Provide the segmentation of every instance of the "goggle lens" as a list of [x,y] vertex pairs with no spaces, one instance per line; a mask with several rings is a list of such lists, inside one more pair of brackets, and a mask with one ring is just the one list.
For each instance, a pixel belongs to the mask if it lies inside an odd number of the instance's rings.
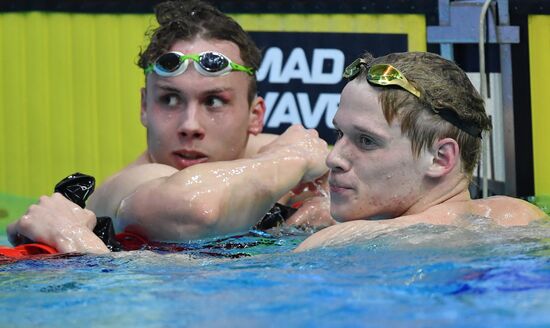
[[352,80],[361,72],[361,65],[366,65],[360,57],[353,62],[345,68],[343,75],[343,77],[347,79]]
[[201,67],[203,69],[209,72],[218,72],[223,70],[229,66],[229,61],[223,56],[219,54],[211,52],[207,52],[209,53],[202,54],[199,59],[198,63]]
[[[420,93],[404,76],[400,71],[391,65],[387,64],[379,64],[368,67],[367,74],[367,80],[371,83],[378,85],[396,85],[408,91],[417,97],[420,97]],[[367,67],[367,65],[361,58],[357,59],[344,70],[343,77],[352,80],[362,71],[363,67]]]
[[370,81],[376,81],[381,83],[388,82],[388,83],[394,80],[399,79],[403,80],[404,78],[401,73],[401,72],[396,69],[390,65],[373,65],[368,71],[367,79]]
[[387,64],[381,64],[377,65],[373,65],[367,72],[367,80],[372,83],[379,85],[397,85],[419,98],[420,97],[420,93],[404,76],[400,71],[391,65]]
[[180,61],[181,56],[176,53],[172,52],[163,55],[159,57],[155,63],[156,69],[159,69],[167,73],[173,72],[177,70],[180,66],[181,64],[181,59]]

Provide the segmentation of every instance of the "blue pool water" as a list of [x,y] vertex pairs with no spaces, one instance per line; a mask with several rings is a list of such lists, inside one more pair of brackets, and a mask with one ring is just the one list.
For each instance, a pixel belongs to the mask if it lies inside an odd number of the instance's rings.
[[[537,327],[550,326],[550,222],[540,222],[521,228],[496,228],[473,220],[471,226],[463,228],[416,226],[379,237],[359,244],[323,249],[297,254],[290,251],[305,237],[301,235],[282,235],[271,237],[252,236],[224,241],[221,246],[250,246],[245,248],[221,247],[216,251],[226,255],[245,253],[252,255],[235,258],[222,258],[201,254],[201,248],[211,244],[209,240],[193,244],[198,250],[179,253],[157,253],[149,251],[124,252],[100,256],[81,256],[59,259],[21,261],[0,266],[0,327],[82,326],[123,327],[141,326],[154,327],[259,327],[327,327],[338,326],[433,327],[437,326],[454,327]],[[6,236],[0,236],[0,244],[7,244]]]

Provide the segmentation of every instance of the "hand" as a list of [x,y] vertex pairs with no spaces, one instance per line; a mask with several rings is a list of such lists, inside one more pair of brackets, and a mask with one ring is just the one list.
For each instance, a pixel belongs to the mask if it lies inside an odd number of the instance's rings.
[[301,183],[295,187],[289,192],[289,196],[286,202],[292,204],[299,203],[303,203],[307,199],[312,197],[323,196],[328,197],[329,193],[328,178],[328,172],[322,176],[310,182]]
[[327,196],[317,196],[306,199],[300,207],[297,212],[292,215],[289,219],[285,221],[285,225],[298,227],[304,229],[313,229],[318,230],[338,223],[330,216],[330,202]]
[[308,182],[312,181],[326,173],[328,169],[325,163],[326,158],[328,154],[328,147],[326,142],[320,138],[316,130],[312,129],[306,129],[300,125],[294,125],[290,127],[281,135],[272,142],[262,147],[258,153],[279,152],[287,153],[291,156],[298,156],[304,159],[306,164],[306,170],[301,182]]
[[68,200],[59,193],[56,193],[51,196],[42,196],[37,204],[31,205],[25,214],[15,222],[9,225],[7,229],[9,241],[14,245],[20,244],[26,239],[52,246],[61,252],[82,252],[101,253],[108,252],[108,250],[101,240],[92,232],[96,224],[96,218],[94,213],[88,210],[82,208]]

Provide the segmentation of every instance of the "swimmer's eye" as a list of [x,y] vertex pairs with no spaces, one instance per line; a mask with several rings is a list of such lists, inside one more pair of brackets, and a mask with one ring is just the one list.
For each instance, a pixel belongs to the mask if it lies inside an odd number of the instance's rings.
[[226,103],[227,102],[223,99],[217,96],[207,96],[205,100],[205,105],[208,107],[214,108],[218,108],[224,106]]
[[342,138],[343,136],[343,132],[341,130],[337,129],[336,129],[335,128],[334,133],[336,140],[338,140]]
[[180,104],[180,97],[176,94],[166,94],[159,97],[159,99],[160,103],[167,106],[168,107],[174,107]]
[[360,145],[364,148],[372,148],[377,145],[374,139],[366,135],[360,135],[359,137],[359,141]]

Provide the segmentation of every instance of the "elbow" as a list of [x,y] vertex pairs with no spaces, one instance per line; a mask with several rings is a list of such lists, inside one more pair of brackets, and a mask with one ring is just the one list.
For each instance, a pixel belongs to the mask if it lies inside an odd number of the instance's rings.
[[155,240],[186,241],[211,237],[219,234],[219,210],[208,203],[203,203],[196,200],[193,202],[188,202],[185,206],[179,207],[177,211],[167,213],[157,218],[155,226],[152,230],[148,237]]
[[220,209],[216,206],[217,202],[206,196],[195,193],[175,193],[165,188],[156,188],[148,190],[138,190],[131,196],[124,200],[120,207],[118,218],[119,222],[119,228],[124,228],[130,226],[138,230],[152,240],[163,241],[185,241],[212,236],[216,234],[220,219]]
[[193,230],[197,238],[206,237],[216,234],[220,221],[220,209],[215,202],[197,199],[195,199],[191,202],[187,202],[189,206],[181,213],[181,220],[188,229]]

